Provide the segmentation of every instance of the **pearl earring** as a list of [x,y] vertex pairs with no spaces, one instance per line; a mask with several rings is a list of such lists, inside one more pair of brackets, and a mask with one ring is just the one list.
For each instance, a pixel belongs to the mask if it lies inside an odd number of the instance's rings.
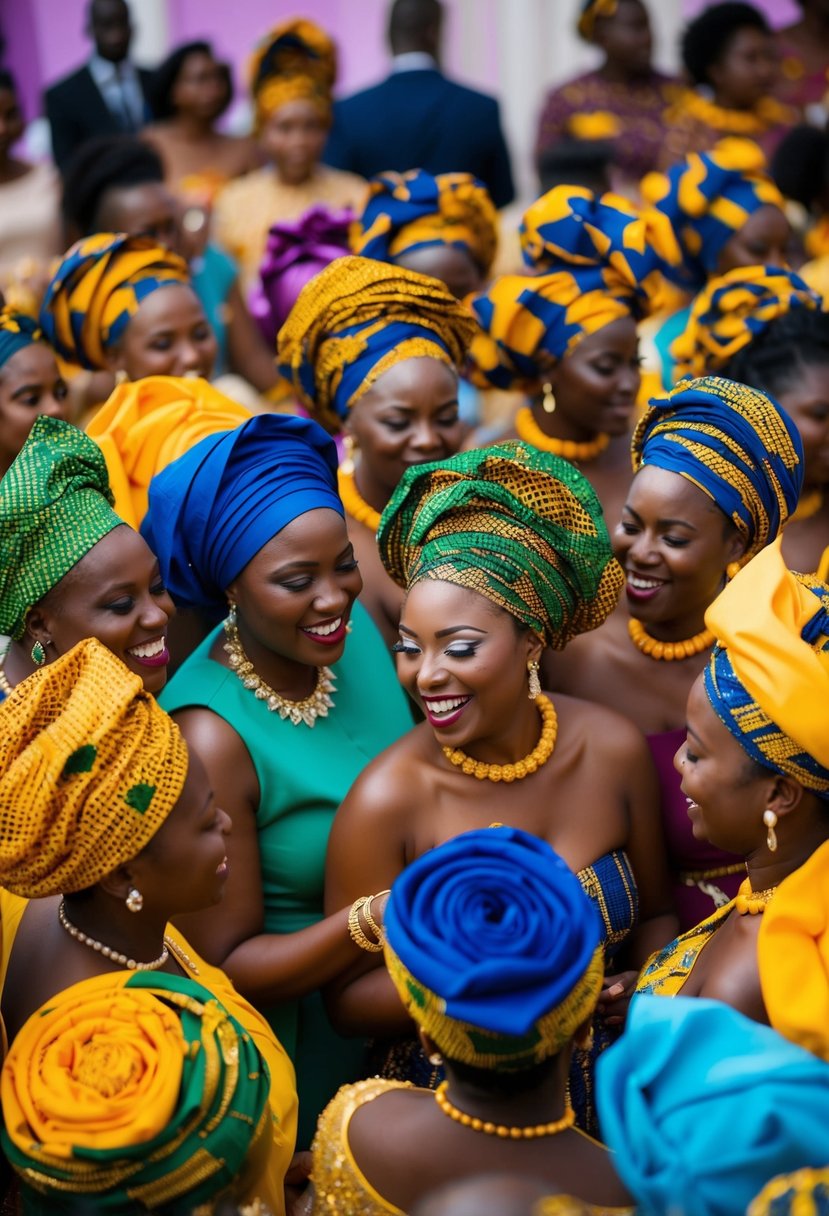
[[545,413],[554,414],[556,407],[556,400],[553,391],[551,382],[545,382],[542,387],[542,407]]
[[778,821],[778,817],[772,809],[768,808],[763,815],[763,821],[767,829],[767,847],[771,853],[777,850],[778,844],[775,829]]
[[130,888],[126,897],[125,903],[128,910],[133,913],[137,913],[141,911],[143,907],[143,895],[135,888]]

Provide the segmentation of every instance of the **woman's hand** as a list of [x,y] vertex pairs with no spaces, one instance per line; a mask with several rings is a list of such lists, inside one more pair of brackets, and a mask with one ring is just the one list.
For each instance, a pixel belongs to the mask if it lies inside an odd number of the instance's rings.
[[606,976],[596,1009],[597,1015],[609,1026],[623,1025],[626,1019],[629,1002],[634,992],[639,973],[635,971],[627,971],[611,976]]

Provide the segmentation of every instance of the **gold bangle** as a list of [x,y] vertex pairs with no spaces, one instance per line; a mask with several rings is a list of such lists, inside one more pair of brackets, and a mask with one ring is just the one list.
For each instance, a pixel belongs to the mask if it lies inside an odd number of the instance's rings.
[[371,910],[372,902],[374,898],[378,898],[384,895],[390,894],[390,890],[388,889],[369,896],[362,909],[363,916],[368,927],[374,934],[381,947],[384,943],[384,935],[382,927],[377,924],[373,917]]
[[366,951],[374,953],[382,951],[382,943],[370,941],[363,931],[359,921],[359,913],[366,903],[369,897],[362,896],[352,904],[348,918],[348,928],[350,936],[357,946]]

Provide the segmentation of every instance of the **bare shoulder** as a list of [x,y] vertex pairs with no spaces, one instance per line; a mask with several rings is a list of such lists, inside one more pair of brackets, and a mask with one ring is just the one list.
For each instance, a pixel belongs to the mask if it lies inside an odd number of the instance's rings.
[[638,762],[642,756],[649,754],[644,736],[637,726],[622,714],[601,704],[557,692],[553,697],[559,719],[559,731],[563,741],[565,733],[582,743],[592,757],[606,762],[623,763]]
[[434,747],[432,732],[426,723],[421,723],[410,730],[373,760],[363,771],[352,786],[337,815],[337,820],[346,815],[352,824],[355,818],[365,821],[389,821],[409,814],[413,807],[421,804],[423,796],[428,788],[429,754]]

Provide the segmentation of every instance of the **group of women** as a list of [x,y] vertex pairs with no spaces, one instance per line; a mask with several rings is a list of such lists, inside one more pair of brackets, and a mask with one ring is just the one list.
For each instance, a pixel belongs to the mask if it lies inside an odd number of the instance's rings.
[[[0,1083],[3,1147],[24,1211],[188,1211],[223,1201],[270,1213],[452,1211],[453,1189],[489,1174],[520,1178],[544,1198],[537,1212],[793,1213],[826,1194],[827,938],[829,587],[825,581],[829,361],[823,301],[783,264],[785,221],[775,189],[745,149],[725,146],[685,161],[652,185],[647,207],[565,185],[528,209],[520,233],[527,271],[490,280],[496,220],[481,185],[463,174],[381,174],[341,256],[308,261],[276,339],[274,356],[289,413],[251,413],[207,384],[216,345],[185,259],[148,235],[90,231],[67,252],[50,283],[38,324],[7,311],[0,315],[0,632],[9,639],[0,667],[0,1009],[9,1048]],[[262,120],[310,121],[331,68],[304,21],[277,32],[256,61]],[[689,376],[642,402],[638,334],[662,308],[663,353]],[[462,420],[464,395],[510,391],[524,402],[489,444]],[[79,368],[118,376],[118,386],[78,429],[66,385]],[[683,317],[664,316],[677,283],[685,287]]]

